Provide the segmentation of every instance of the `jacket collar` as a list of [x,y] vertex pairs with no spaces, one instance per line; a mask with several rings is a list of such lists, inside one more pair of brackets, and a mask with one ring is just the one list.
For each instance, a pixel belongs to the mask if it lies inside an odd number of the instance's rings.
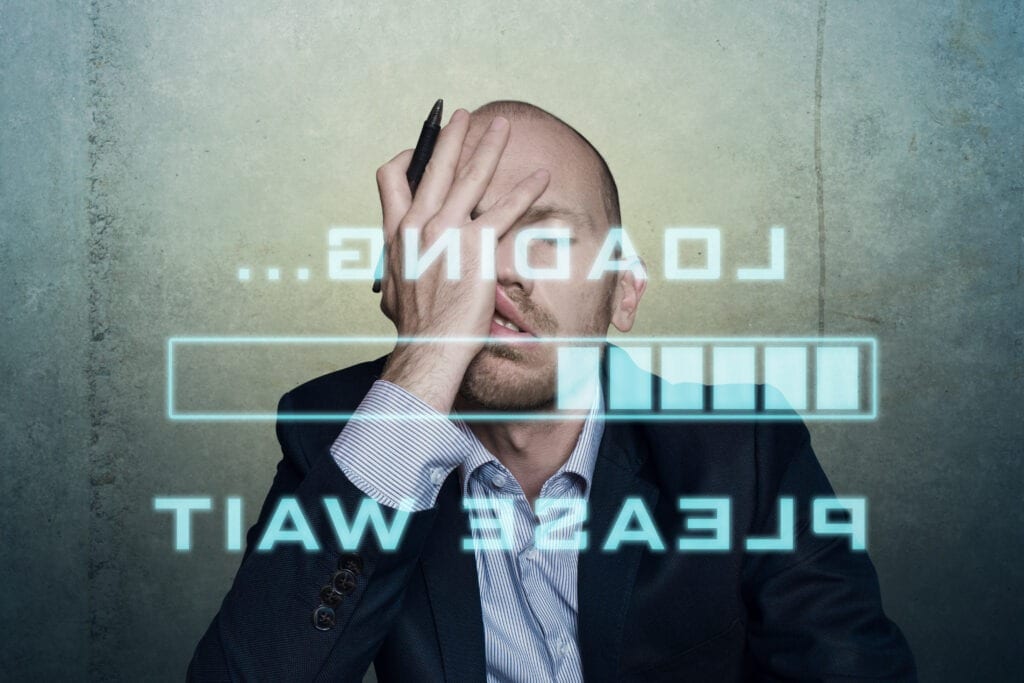
[[[614,680],[622,648],[622,632],[643,550],[640,544],[626,544],[613,553],[600,550],[625,499],[641,497],[649,510],[653,510],[658,500],[658,488],[639,472],[648,455],[647,447],[634,424],[611,421],[605,423],[590,485],[587,530],[591,543],[578,557],[578,639],[584,680]],[[433,535],[422,556],[422,564],[436,628],[439,637],[446,677],[450,681],[486,680],[486,658],[480,595],[474,554],[461,551],[461,539],[471,535],[467,517],[461,509],[461,487],[457,470],[449,476],[438,495],[437,504],[439,508]],[[601,384],[604,407],[608,404],[606,379]],[[605,347],[605,377],[608,353]]]
[[636,429],[627,423],[609,422],[601,445],[589,501],[588,536],[591,540],[587,549],[579,554],[577,579],[578,595],[578,638],[584,681],[614,680],[621,652],[623,628],[643,550],[641,544],[624,544],[614,552],[605,552],[601,548],[624,501],[629,497],[641,498],[649,510],[653,510],[658,500],[658,488],[639,473],[647,453]]
[[463,513],[458,475],[453,471],[442,486],[437,499],[438,514],[432,536],[421,557],[421,562],[432,612],[441,650],[446,682],[486,681],[486,664],[484,632],[478,580],[474,554],[461,550],[461,538],[471,536],[467,516]]

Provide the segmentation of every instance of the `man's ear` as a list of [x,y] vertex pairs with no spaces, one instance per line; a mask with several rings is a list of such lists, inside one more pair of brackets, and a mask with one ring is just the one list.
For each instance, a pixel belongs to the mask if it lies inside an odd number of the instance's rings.
[[611,321],[615,328],[621,332],[628,332],[633,326],[640,300],[646,289],[647,284],[646,263],[637,255],[636,259],[639,263],[630,268],[619,272],[612,303],[613,307]]

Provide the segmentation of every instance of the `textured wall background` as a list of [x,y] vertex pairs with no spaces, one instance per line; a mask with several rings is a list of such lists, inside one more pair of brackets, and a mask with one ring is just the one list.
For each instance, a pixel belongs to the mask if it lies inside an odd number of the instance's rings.
[[[182,334],[389,334],[369,287],[326,280],[326,228],[379,222],[374,169],[415,140],[424,112],[438,95],[452,109],[504,97],[531,100],[575,124],[603,151],[619,181],[626,226],[649,261],[660,262],[660,229],[668,225],[722,225],[726,279],[708,283],[651,282],[638,334],[875,335],[881,347],[881,416],[873,423],[812,423],[816,449],[837,491],[870,497],[870,541],[888,611],[912,641],[924,680],[1022,680],[1024,361],[1021,104],[1024,97],[1020,2],[697,3],[487,2],[421,7],[406,3],[128,3],[43,1],[0,3],[0,226],[2,490],[2,670],[13,679],[180,680],[192,650],[230,583],[240,557],[223,551],[223,496],[242,495],[253,520],[279,457],[272,424],[168,422],[164,397],[166,338]],[[301,356],[273,365],[241,348],[194,388],[215,398],[230,398],[231,376],[254,372],[271,399],[304,379],[350,362],[344,354]],[[211,494],[217,511],[197,521],[193,553],[172,552],[170,518],[151,512],[153,495]],[[757,285],[728,277],[737,267],[764,264],[770,225],[787,226],[787,280]],[[276,284],[257,274],[274,264],[285,270]],[[237,266],[257,269],[253,282],[238,283]],[[310,282],[295,282],[296,266],[310,266]]]

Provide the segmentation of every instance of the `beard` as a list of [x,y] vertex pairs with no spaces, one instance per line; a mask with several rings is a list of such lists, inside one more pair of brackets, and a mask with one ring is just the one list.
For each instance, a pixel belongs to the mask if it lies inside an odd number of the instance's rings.
[[[493,341],[485,344],[468,366],[459,389],[457,403],[463,403],[472,410],[503,412],[538,412],[554,409],[557,402],[557,348],[549,342],[537,342],[521,344]],[[535,303],[520,288],[508,288],[506,294],[516,306],[531,330],[539,337],[551,338],[559,336],[560,325],[553,315]],[[610,320],[596,316],[582,331],[583,336],[606,332]],[[603,301],[612,302],[616,280],[609,278]]]
[[[469,364],[459,390],[459,398],[474,409],[503,412],[540,411],[553,407],[556,399],[556,376],[555,349],[548,343],[527,343],[518,345],[499,341],[487,342]],[[539,337],[555,337],[560,327],[556,318],[529,298],[521,289],[512,287],[505,290],[507,296],[516,306],[531,330]]]
[[489,343],[470,362],[459,390],[459,397],[473,408],[499,412],[540,411],[553,407],[555,402],[556,381],[553,363],[549,356],[553,349],[545,344],[529,344],[526,349],[515,348],[507,344]]

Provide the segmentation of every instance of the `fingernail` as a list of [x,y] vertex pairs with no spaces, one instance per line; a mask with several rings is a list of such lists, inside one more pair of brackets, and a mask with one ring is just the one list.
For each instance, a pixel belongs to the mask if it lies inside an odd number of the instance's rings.
[[492,121],[490,127],[490,131],[498,131],[503,129],[507,126],[508,122],[505,118],[501,117],[495,117]]
[[532,176],[536,178],[540,179],[544,177],[549,173],[546,169],[539,169],[533,173]]

